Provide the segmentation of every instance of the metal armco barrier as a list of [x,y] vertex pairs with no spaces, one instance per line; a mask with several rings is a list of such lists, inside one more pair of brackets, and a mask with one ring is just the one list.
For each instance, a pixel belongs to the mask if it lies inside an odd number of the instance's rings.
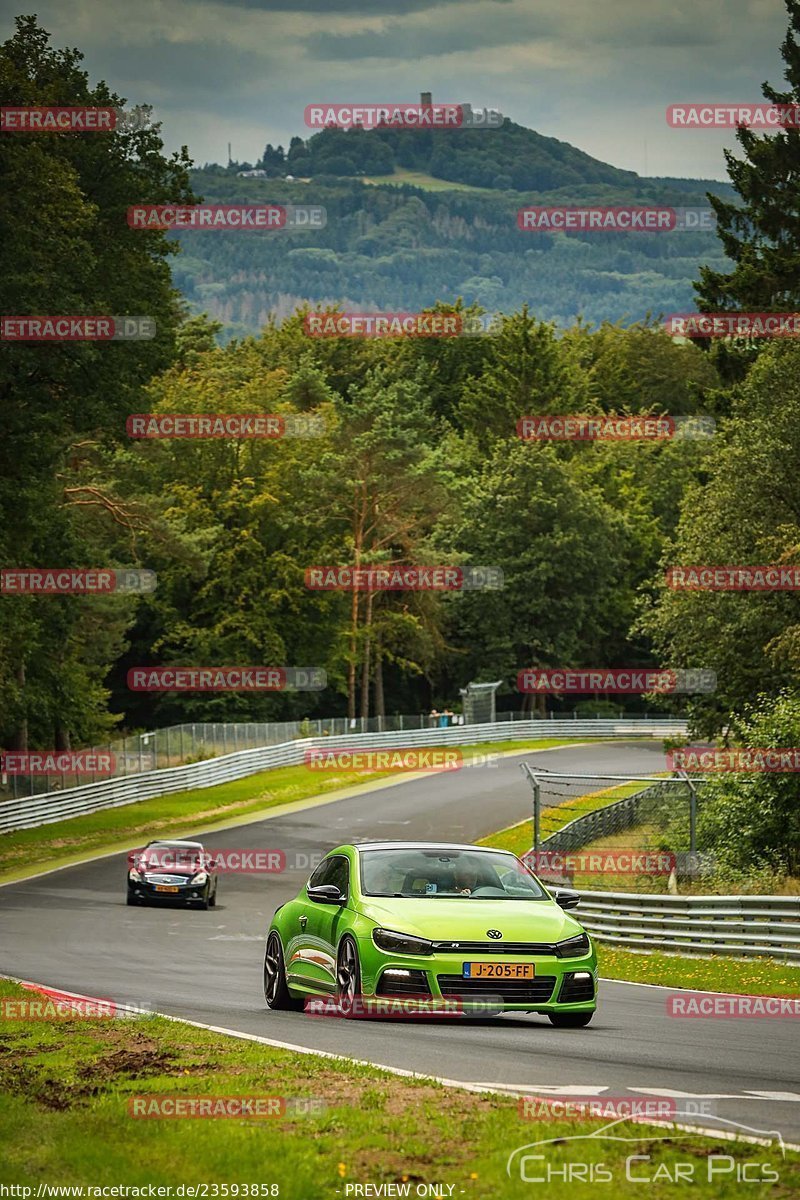
[[576,916],[594,938],[622,949],[663,950],[687,954],[726,955],[740,957],[767,957],[800,962],[800,896],[685,896],[605,892],[581,892],[581,904]]
[[307,738],[271,746],[241,751],[196,763],[110,779],[30,798],[0,802],[0,833],[46,824],[112,807],[117,807],[168,794],[213,786],[278,767],[302,764],[307,749],[318,748],[358,749],[457,745],[510,740],[547,740],[557,738],[575,738],[579,739],[644,737],[655,738],[686,734],[686,723],[679,720],[646,718],[599,720],[532,720],[404,731]]

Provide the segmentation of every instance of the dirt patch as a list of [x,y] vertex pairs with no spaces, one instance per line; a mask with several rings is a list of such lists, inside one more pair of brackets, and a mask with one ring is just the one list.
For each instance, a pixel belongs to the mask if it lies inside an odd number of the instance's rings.
[[169,1074],[176,1068],[175,1055],[167,1050],[141,1049],[121,1049],[114,1051],[80,1067],[77,1072],[79,1078],[103,1081],[114,1080],[119,1078],[136,1079],[151,1075]]
[[54,1111],[63,1111],[79,1105],[99,1092],[98,1086],[80,1085],[45,1075],[21,1063],[4,1063],[0,1072],[0,1086],[2,1090],[25,1098],[47,1109]]

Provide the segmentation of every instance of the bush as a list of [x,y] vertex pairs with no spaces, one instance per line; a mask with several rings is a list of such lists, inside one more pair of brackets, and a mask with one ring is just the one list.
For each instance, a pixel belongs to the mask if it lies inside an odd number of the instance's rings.
[[[800,774],[791,772],[725,772],[712,777],[702,790],[698,818],[698,848],[715,852],[722,870],[741,871],[771,870],[777,874],[800,874]],[[785,749],[800,747],[800,696],[782,692],[777,698],[762,696],[734,722],[732,744],[739,747]]]

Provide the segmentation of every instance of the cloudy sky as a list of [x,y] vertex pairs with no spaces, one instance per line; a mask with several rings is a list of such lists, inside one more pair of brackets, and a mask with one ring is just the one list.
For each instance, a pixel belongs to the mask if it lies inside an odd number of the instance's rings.
[[761,81],[783,86],[780,46],[788,23],[783,0],[503,0],[137,0],[0,0],[3,40],[10,35],[16,13],[35,11],[56,44],[81,47],[90,76],[104,79],[131,102],[153,104],[168,150],[187,143],[195,162],[226,161],[228,141],[237,160],[256,160],[267,142],[287,144],[292,135],[308,136],[302,113],[310,102],[415,101],[423,90],[444,101],[495,107],[520,124],[566,141],[614,165],[645,174],[725,178],[722,148],[736,144],[727,132],[668,129],[663,111],[668,104],[686,101],[747,102],[761,100]]

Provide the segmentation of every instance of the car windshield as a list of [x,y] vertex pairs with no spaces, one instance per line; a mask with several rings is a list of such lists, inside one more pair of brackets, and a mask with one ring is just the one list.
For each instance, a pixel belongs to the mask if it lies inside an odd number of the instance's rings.
[[194,869],[199,869],[201,862],[201,852],[195,849],[164,844],[149,846],[145,853],[145,862],[148,868],[177,869],[183,870]]
[[362,850],[359,855],[362,894],[372,896],[514,900],[547,900],[547,894],[530,871],[512,855],[490,850],[445,848],[423,848]]

